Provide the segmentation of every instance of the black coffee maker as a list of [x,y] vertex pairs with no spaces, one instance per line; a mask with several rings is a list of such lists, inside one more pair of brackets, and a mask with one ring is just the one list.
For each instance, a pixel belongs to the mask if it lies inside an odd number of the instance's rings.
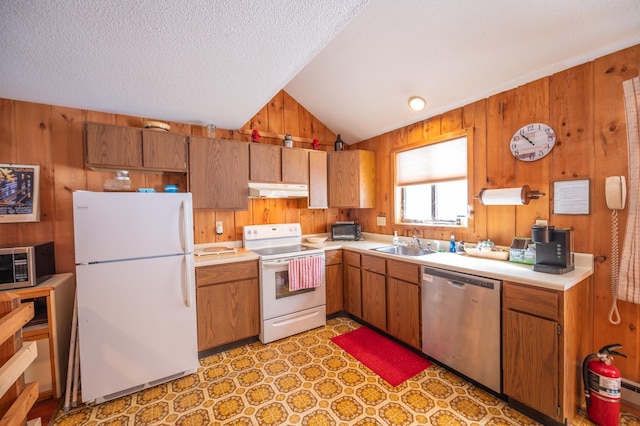
[[536,248],[536,262],[532,268],[535,271],[556,274],[563,274],[574,270],[573,236],[572,232],[574,228],[562,228],[556,229],[552,226],[544,226],[534,225],[532,228],[532,240],[535,244]]

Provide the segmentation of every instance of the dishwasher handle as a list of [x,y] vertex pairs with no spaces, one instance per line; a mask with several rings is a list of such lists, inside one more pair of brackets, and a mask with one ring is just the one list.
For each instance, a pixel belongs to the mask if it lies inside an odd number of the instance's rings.
[[423,269],[423,283],[432,282],[435,278],[439,278],[446,282],[452,287],[460,288],[461,289],[469,286],[480,287],[490,290],[501,292],[502,281],[494,278],[482,277],[481,276],[441,269],[425,266]]
[[446,282],[449,285],[456,288],[463,289],[466,287],[466,283],[461,281],[448,279]]

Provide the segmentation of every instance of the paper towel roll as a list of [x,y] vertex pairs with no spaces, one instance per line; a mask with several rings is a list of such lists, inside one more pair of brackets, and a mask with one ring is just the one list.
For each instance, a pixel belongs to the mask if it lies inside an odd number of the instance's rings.
[[479,195],[482,204],[487,205],[521,205],[528,204],[530,198],[527,196],[528,190],[527,186],[517,188],[489,189],[482,189]]

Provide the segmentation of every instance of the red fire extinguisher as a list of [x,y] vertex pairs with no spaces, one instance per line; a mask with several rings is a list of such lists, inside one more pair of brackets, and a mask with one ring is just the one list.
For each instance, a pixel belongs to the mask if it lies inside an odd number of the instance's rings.
[[588,417],[594,422],[601,426],[618,426],[620,421],[621,375],[619,369],[613,365],[613,355],[625,357],[627,356],[615,350],[623,346],[619,344],[613,344],[601,348],[597,354],[591,354],[586,357],[582,367]]

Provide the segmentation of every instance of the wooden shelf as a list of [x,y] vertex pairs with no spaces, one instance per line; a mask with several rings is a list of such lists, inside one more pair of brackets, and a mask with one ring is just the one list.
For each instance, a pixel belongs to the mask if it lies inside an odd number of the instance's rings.
[[23,329],[23,340],[35,342],[38,347],[38,355],[33,363],[25,372],[25,381],[37,381],[39,385],[39,400],[51,398],[62,398],[66,376],[73,307],[75,295],[75,282],[73,274],[69,273],[55,275],[35,287],[11,290],[11,293],[16,294],[23,300],[44,298],[46,308],[46,322],[34,325],[26,325]]

